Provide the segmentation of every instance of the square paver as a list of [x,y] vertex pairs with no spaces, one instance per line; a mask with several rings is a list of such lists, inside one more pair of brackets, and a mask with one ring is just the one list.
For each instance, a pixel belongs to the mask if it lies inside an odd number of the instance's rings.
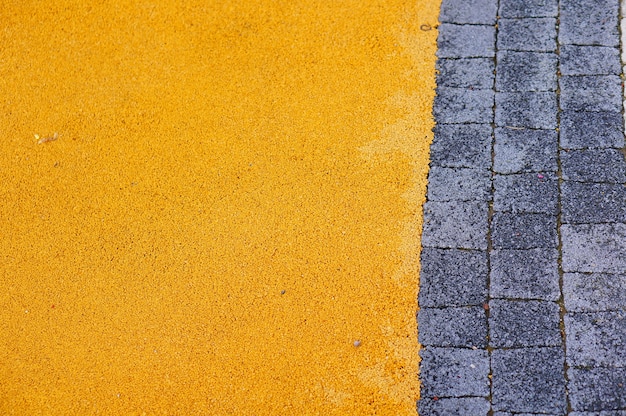
[[437,85],[444,87],[479,89],[493,89],[495,64],[492,58],[467,58],[465,59],[439,59],[437,62],[437,68],[439,72],[437,76]]
[[562,75],[621,75],[621,62],[618,48],[613,47],[593,46],[563,45],[560,49],[560,68]]
[[432,398],[422,398],[418,403],[417,407],[420,416],[448,416],[452,415],[475,416],[487,416],[490,409],[490,404],[485,398],[473,397],[466,397],[462,398],[437,398],[436,400]]
[[465,23],[472,24],[477,24],[494,25],[496,22],[497,6],[497,0],[476,0],[471,2],[461,1],[452,1],[444,1],[441,3],[439,19],[440,22],[463,24]]
[[490,293],[492,298],[538,299],[556,301],[560,296],[558,265],[558,251],[554,249],[532,249],[528,250],[493,250],[490,257],[491,261]]
[[437,56],[440,58],[456,58],[479,57],[493,57],[495,54],[495,27],[492,25],[461,25],[445,23],[441,23],[438,28],[439,33],[438,40]]
[[561,0],[560,5],[560,24],[559,43],[564,44],[589,45],[619,46],[620,39],[618,27],[619,5],[619,0]]
[[[567,355],[567,361],[570,366],[581,367],[606,366],[613,366],[626,367],[626,311],[623,309],[619,311],[576,313],[567,313],[564,318],[566,335]],[[626,303],[621,306],[626,307]]]
[[605,273],[626,274],[626,223],[614,223],[612,224],[562,224],[561,229],[563,271],[568,272],[592,272]]
[[427,247],[479,249],[485,250],[487,246],[487,230],[488,204],[484,202],[439,202],[429,201],[424,204],[424,226],[422,238],[422,246]]
[[565,307],[569,312],[592,312],[616,310],[623,310],[626,305],[626,274],[586,273],[563,273],[563,292]]
[[593,411],[597,412],[615,410],[626,410],[626,367],[618,368],[614,367],[606,368],[601,367],[591,368],[570,368],[568,370],[569,381],[568,388],[571,406],[573,411]]
[[496,174],[494,180],[494,202],[493,207],[495,211],[502,211],[518,213],[543,213],[557,215],[558,189],[558,182],[555,173],[521,173],[523,174],[502,175]]
[[622,108],[622,90],[620,77],[616,75],[595,75],[591,76],[562,76],[560,79],[560,90],[561,88],[560,102],[561,108],[565,111],[597,111],[620,112]]
[[496,90],[508,92],[531,91],[555,91],[557,87],[557,55],[553,53],[508,51],[504,50],[497,53],[497,60],[498,70],[496,76]]
[[498,21],[498,33],[497,46],[499,51],[506,50],[544,52],[555,52],[557,44],[556,18],[550,18],[509,19],[503,18]]
[[441,397],[488,396],[490,392],[490,386],[488,375],[490,371],[489,356],[487,350],[476,350],[461,348],[437,348],[431,347],[420,350],[421,361],[420,368],[421,394],[426,397]]
[[486,124],[445,125],[439,124],[434,127],[434,137],[430,152],[431,166],[477,168],[489,170],[491,166],[491,157],[492,129],[490,125]]
[[488,273],[486,251],[472,251],[453,249],[439,249],[426,247],[422,249],[421,257],[419,304],[421,308],[430,307],[481,305],[486,302]]
[[626,183],[626,159],[620,150],[616,149],[586,149],[584,150],[576,150],[562,151],[560,154],[563,177],[566,180],[589,182],[617,183],[621,184]]
[[495,348],[527,347],[540,346],[561,346],[561,338],[559,327],[560,322],[559,307],[555,302],[529,300],[517,301],[492,299],[489,304],[490,314],[489,318],[490,338],[490,345]]
[[482,348],[486,348],[487,326],[487,321],[485,312],[482,306],[473,306],[471,307],[431,308],[422,308],[418,313],[418,335],[419,341],[423,346],[444,347],[464,347],[469,348],[473,347]]
[[495,212],[492,224],[492,235],[493,245],[495,249],[510,249],[557,248],[558,244],[556,229],[556,215],[552,215],[529,213],[518,214],[507,212]]
[[492,402],[494,410],[516,412],[566,414],[565,380],[564,373],[564,355],[561,347],[549,348],[528,348],[501,350],[494,350],[492,354]]
[[558,0],[501,0],[499,13],[502,17],[513,18],[534,17],[553,16],[557,16],[558,12]]
[[626,222],[626,187],[622,184],[594,183],[585,183],[565,181],[561,187],[562,218],[564,223],[596,223],[619,222]]
[[541,129],[555,129],[557,120],[557,98],[555,92],[498,92],[495,97],[496,105],[495,118],[495,122],[498,127],[523,127]]
[[494,163],[494,170],[499,173],[509,174],[511,173],[534,172],[557,172],[557,157],[558,139],[556,130],[539,130],[523,129],[495,128]]
[[491,200],[491,176],[489,172],[483,169],[451,168],[433,166],[429,171],[427,196],[430,201],[487,201]]
[[560,138],[561,146],[566,149],[605,148],[622,148],[626,143],[623,132],[624,125],[621,110],[619,112],[565,111],[561,112]]
[[438,87],[433,106],[433,114],[436,122],[445,124],[462,123],[491,123],[493,119],[494,92],[490,90],[471,90],[463,88]]

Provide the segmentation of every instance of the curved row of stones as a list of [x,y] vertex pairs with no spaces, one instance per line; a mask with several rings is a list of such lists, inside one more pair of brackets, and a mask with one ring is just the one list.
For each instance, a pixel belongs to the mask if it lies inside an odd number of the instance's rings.
[[421,362],[421,399],[417,405],[420,416],[441,415],[626,415],[626,167],[624,148],[618,0],[442,0],[439,25],[437,94],[433,110],[436,123],[424,216],[418,322]]

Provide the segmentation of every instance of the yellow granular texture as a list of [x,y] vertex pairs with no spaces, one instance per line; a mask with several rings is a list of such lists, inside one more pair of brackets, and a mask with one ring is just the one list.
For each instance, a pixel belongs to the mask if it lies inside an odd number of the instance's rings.
[[419,240],[431,131],[438,1],[414,0],[96,1],[68,0],[6,1],[0,9],[0,415],[414,415],[418,384],[417,304]]

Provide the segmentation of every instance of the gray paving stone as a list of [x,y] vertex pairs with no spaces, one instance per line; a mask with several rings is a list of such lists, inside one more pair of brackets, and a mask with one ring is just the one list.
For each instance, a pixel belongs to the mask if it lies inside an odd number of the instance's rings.
[[555,17],[558,13],[558,0],[501,0],[499,13],[501,17],[512,18],[535,17],[541,17],[550,16]]
[[534,91],[555,91],[557,88],[557,55],[553,53],[506,51],[497,52],[497,59],[496,90],[507,92]]
[[426,397],[447,397],[480,396],[487,397],[490,393],[490,385],[488,377],[490,370],[489,356],[487,350],[476,350],[460,348],[436,348],[432,347],[420,350],[421,359],[420,376],[422,385],[421,394]]
[[560,5],[560,22],[559,43],[564,44],[591,45],[619,46],[618,13],[619,15],[619,0],[561,0]]
[[494,180],[494,202],[493,207],[495,211],[502,211],[518,213],[524,212],[529,213],[536,213],[557,214],[558,190],[558,181],[555,173],[545,173],[541,174],[533,173],[521,173],[523,174],[502,175],[496,174]]
[[556,128],[557,101],[555,92],[500,92],[495,95],[496,108],[495,113],[495,122],[498,127],[522,127],[544,129],[552,129]]
[[569,312],[591,312],[617,310],[624,310],[626,307],[626,275],[598,273],[587,274],[577,273],[563,273],[563,292],[565,307]]
[[437,400],[424,398],[419,401],[418,406],[418,411],[420,416],[449,416],[453,415],[474,416],[487,416],[490,409],[490,404],[485,398],[473,397],[466,397],[462,398],[442,398]]
[[619,222],[626,222],[626,187],[621,184],[589,183],[572,182],[566,181],[562,183],[561,189],[562,219],[564,223],[596,223]]
[[566,335],[567,355],[567,361],[570,366],[580,367],[609,366],[626,367],[626,303],[623,310],[619,311],[580,313],[567,313],[564,318]]
[[492,299],[489,304],[490,314],[489,318],[490,338],[490,346],[496,348],[527,347],[561,346],[561,336],[559,330],[560,318],[558,305],[554,302],[529,300],[517,301]]
[[434,139],[430,150],[431,166],[478,168],[490,170],[491,162],[491,153],[492,129],[490,125],[484,124],[450,125],[445,125],[437,124],[434,129]]
[[491,180],[490,173],[483,169],[453,168],[440,167],[434,166],[429,170],[428,189],[427,196],[430,201],[469,201],[473,200],[480,201],[487,201],[491,200]]
[[492,354],[492,404],[495,411],[550,413],[562,414],[566,413],[566,404],[563,350],[559,347],[549,348],[529,348],[502,350],[494,350]]
[[418,335],[419,341],[423,346],[442,347],[469,347],[486,348],[487,326],[486,315],[482,306],[458,307],[438,309],[434,308],[421,308],[418,314]]
[[589,149],[587,150],[576,150],[564,151],[560,152],[563,179],[575,181],[615,183],[626,183],[626,161],[622,152],[617,149]]
[[424,204],[424,227],[422,241],[423,247],[460,248],[485,250],[487,246],[487,228],[488,206],[485,202],[439,202],[429,201]]
[[625,142],[623,132],[623,120],[621,112],[585,112],[563,111],[561,114],[561,123],[560,128],[561,146],[566,149],[601,148],[620,148],[624,146]]
[[626,410],[619,410],[615,411],[611,411],[591,412],[573,412],[569,413],[569,416],[626,416]]
[[526,129],[520,130],[505,128],[495,128],[494,163],[494,170],[499,173],[546,172],[557,172],[557,153],[558,141],[557,132],[553,130],[534,130]]
[[445,23],[441,23],[438,28],[439,33],[438,40],[437,56],[440,58],[456,58],[479,57],[493,57],[495,53],[495,26],[469,25],[461,25]]
[[554,249],[531,249],[529,250],[493,250],[490,255],[491,265],[490,293],[492,298],[538,299],[555,301],[559,299],[560,295],[558,264],[558,251]]
[[486,251],[472,251],[453,249],[440,249],[424,247],[421,253],[419,304],[421,308],[428,307],[458,306],[481,305],[486,302],[487,294],[487,284],[488,272]]
[[493,416],[562,416],[560,415],[553,414],[539,413],[520,413],[500,412],[495,412],[494,411]]
[[571,406],[573,411],[595,411],[626,410],[626,368],[572,368],[570,367],[568,371],[569,381],[568,387]]
[[560,102],[561,108],[565,111],[569,110],[576,111],[597,111],[620,112],[622,109],[622,93],[620,77],[615,75],[595,75],[593,76],[562,76],[559,81],[561,91]]
[[620,223],[610,224],[562,224],[561,229],[563,271],[568,272],[592,272],[626,274],[626,224]]
[[621,75],[621,65],[619,49],[614,47],[594,46],[563,45],[560,49],[560,70],[562,75]]
[[439,87],[433,105],[433,114],[437,123],[449,124],[454,123],[491,123],[493,120],[493,113],[494,93],[490,90],[472,90],[461,88]]
[[437,85],[444,87],[479,89],[493,89],[495,64],[492,58],[467,58],[465,59],[439,59],[437,62],[437,68],[439,72],[437,76]]
[[454,0],[450,0],[441,2],[439,20],[440,22],[464,24],[464,23],[493,25],[496,23],[497,5],[497,0],[477,0],[470,2]]
[[492,224],[492,235],[493,245],[495,249],[521,249],[544,248],[556,248],[558,244],[556,230],[556,216],[552,215],[528,213],[517,214],[505,212],[495,212]]
[[541,52],[555,52],[557,44],[556,18],[547,18],[509,19],[499,19],[498,24],[498,29],[497,50],[503,50],[530,51]]

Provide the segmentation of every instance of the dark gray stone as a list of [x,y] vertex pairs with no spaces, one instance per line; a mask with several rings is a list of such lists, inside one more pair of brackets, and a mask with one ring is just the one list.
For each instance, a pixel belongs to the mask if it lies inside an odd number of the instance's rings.
[[458,88],[442,87],[438,87],[433,106],[433,114],[437,123],[449,124],[454,123],[491,123],[493,119],[494,92],[490,90],[474,90]]
[[562,219],[564,223],[595,223],[618,222],[626,222],[626,187],[621,184],[589,183],[572,182],[564,181],[561,188]]
[[562,347],[554,348],[529,348],[502,350],[494,350],[492,354],[492,403],[494,411],[528,412],[565,414],[566,410],[566,402],[564,368],[564,357]]
[[438,26],[439,32],[437,54],[438,58],[457,58],[480,57],[493,57],[495,53],[495,26],[467,25],[462,25],[443,23]]
[[566,180],[590,182],[621,183],[626,183],[626,161],[623,153],[617,149],[591,149],[587,150],[578,150],[562,151],[560,155],[563,177]]
[[558,181],[555,173],[521,173],[523,174],[503,175],[496,174],[494,180],[494,202],[493,207],[495,211],[536,213],[557,214],[558,190]]
[[558,14],[558,0],[501,0],[499,13],[501,17],[510,18],[539,17],[556,17]]
[[472,307],[450,308],[437,309],[433,308],[422,308],[418,313],[418,335],[419,341],[423,346],[442,347],[469,347],[486,348],[487,326],[486,315],[482,306],[472,306]]
[[505,212],[495,212],[492,224],[492,238],[494,248],[515,249],[550,248],[556,248],[558,244],[556,230],[556,216],[552,215],[528,213],[517,214]]
[[562,263],[564,272],[586,272],[613,273],[622,274],[626,273],[626,224],[619,223],[611,224],[565,224],[561,225],[562,247]]
[[568,370],[569,382],[568,387],[571,406],[573,411],[596,411],[619,410],[626,410],[626,368],[570,368]]
[[626,367],[626,304],[624,304],[625,309],[620,311],[581,313],[567,313],[564,318],[566,335],[567,355],[567,361],[570,366],[580,367],[611,366]]
[[473,200],[480,201],[489,201],[491,198],[491,180],[490,173],[483,169],[451,168],[433,166],[429,171],[428,188],[427,196],[430,201],[469,201]]
[[624,310],[626,307],[626,275],[598,273],[587,274],[577,273],[564,273],[563,278],[563,292],[565,307],[569,312],[591,312],[617,310]]
[[554,302],[530,300],[516,301],[492,299],[489,304],[490,315],[489,319],[490,337],[490,345],[495,348],[561,346],[561,336],[559,330],[560,318],[558,305]]
[[492,58],[469,58],[465,59],[439,59],[437,62],[437,68],[439,72],[437,76],[437,85],[444,87],[479,89],[492,89],[494,81],[494,72],[495,66]]
[[440,249],[424,247],[421,253],[419,304],[421,308],[429,307],[481,305],[487,300],[487,281],[488,273],[486,252],[482,251],[471,251],[452,249]]
[[528,52],[506,51],[497,52],[497,62],[498,68],[496,76],[496,90],[507,92],[534,91],[555,91],[557,88],[557,55],[553,53],[535,52]]
[[434,129],[434,139],[430,150],[431,166],[438,166],[462,168],[473,168],[490,169],[491,163],[491,153],[492,129],[490,125],[482,124],[454,125],[445,125],[437,124]]
[[622,110],[622,90],[620,77],[615,75],[595,75],[593,76],[562,76],[559,81],[561,90],[560,101],[561,108],[565,111],[596,111],[619,112]]
[[495,97],[496,106],[495,113],[495,122],[498,127],[522,127],[544,129],[556,129],[557,101],[555,92],[498,92]]
[[557,151],[558,143],[557,132],[553,130],[537,130],[523,129],[495,128],[494,163],[494,170],[499,173],[546,172],[557,172]]
[[427,247],[478,249],[486,250],[487,246],[487,227],[488,207],[487,203],[471,202],[439,202],[429,201],[424,204],[424,227],[422,239],[422,246]]
[[619,0],[561,0],[560,5],[560,22],[559,43],[564,44],[619,46],[620,42],[618,26],[619,4]]
[[439,21],[447,23],[470,24],[478,24],[493,25],[496,23],[497,5],[497,0],[475,0],[471,2],[461,1],[445,1],[441,2]]
[[453,415],[474,416],[487,416],[490,409],[490,404],[485,398],[473,397],[466,397],[462,398],[437,398],[437,400],[425,398],[421,399],[418,404],[418,411],[420,416],[449,416]]
[[554,249],[531,249],[529,250],[493,250],[490,257],[491,265],[490,293],[493,298],[538,299],[555,301],[559,299],[560,293],[558,267],[558,251]]
[[498,50],[534,51],[537,52],[556,52],[557,40],[556,18],[530,18],[528,19],[500,19],[498,23],[498,33],[497,46]]
[[619,148],[624,147],[625,143],[623,132],[623,120],[621,112],[584,112],[562,111],[561,116],[560,135],[561,147],[568,149],[599,148]]
[[493,416],[563,416],[561,415],[552,414],[540,413],[520,413],[500,412],[495,412],[494,411]]
[[621,75],[621,65],[619,49],[614,47],[592,46],[563,45],[560,49],[560,68],[562,75]]
[[431,347],[420,350],[421,362],[420,371],[421,387],[421,394],[425,397],[447,397],[480,396],[487,397],[490,393],[490,385],[488,377],[490,370],[489,356],[486,350],[478,350],[455,348],[435,348]]

